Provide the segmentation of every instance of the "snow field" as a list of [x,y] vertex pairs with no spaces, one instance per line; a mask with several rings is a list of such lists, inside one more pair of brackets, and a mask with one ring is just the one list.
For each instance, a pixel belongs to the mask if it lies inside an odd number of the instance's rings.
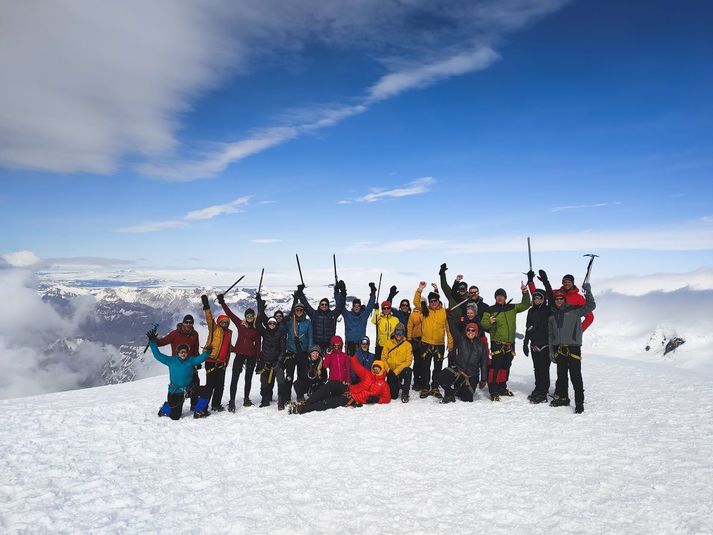
[[[165,397],[167,375],[126,384],[0,401],[1,437],[0,530],[4,533],[125,533],[148,532],[215,533],[496,533],[713,533],[713,423],[710,412],[713,383],[678,369],[586,354],[583,362],[586,402],[584,415],[574,415],[572,409],[529,404],[525,398],[533,387],[530,359],[517,355],[510,384],[516,396],[493,404],[481,390],[475,403],[440,404],[433,398],[386,405],[295,415],[252,406],[194,421],[184,405],[184,418],[177,423],[155,415]],[[259,381],[253,376],[253,402],[259,399]]]

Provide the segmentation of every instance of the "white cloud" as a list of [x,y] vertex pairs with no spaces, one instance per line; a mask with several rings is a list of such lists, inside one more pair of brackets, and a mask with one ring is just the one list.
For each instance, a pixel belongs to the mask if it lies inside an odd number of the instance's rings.
[[340,205],[344,205],[353,204],[353,201],[349,200],[340,200],[336,202],[338,203],[336,204]]
[[423,177],[414,180],[403,186],[387,190],[375,190],[368,194],[358,198],[355,200],[365,202],[374,202],[382,200],[386,198],[395,198],[416,195],[428,192],[430,188],[435,182],[434,177]]
[[576,210],[592,208],[596,208],[622,205],[623,203],[619,201],[613,202],[598,203],[585,205],[569,205],[554,207],[550,210],[553,212],[557,212],[569,210]]
[[170,221],[152,222],[146,222],[138,225],[120,228],[117,232],[126,233],[141,233],[156,232],[169,229],[181,228],[186,226],[186,222],[181,220],[168,220]]
[[31,251],[24,250],[22,251],[10,252],[2,255],[3,260],[10,266],[20,268],[29,267],[38,264],[41,259]]
[[252,239],[251,242],[257,244],[269,244],[281,242],[283,240],[277,239],[266,238],[262,239]]
[[184,218],[189,221],[211,219],[220,215],[234,213],[242,211],[241,207],[247,204],[250,198],[246,196],[245,197],[241,197],[229,203],[211,206],[206,208],[189,212]]

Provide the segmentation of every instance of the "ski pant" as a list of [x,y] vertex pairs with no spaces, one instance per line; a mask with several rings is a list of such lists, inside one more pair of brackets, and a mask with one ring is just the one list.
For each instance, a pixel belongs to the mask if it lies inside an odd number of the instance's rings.
[[[167,397],[167,401],[169,405],[170,413],[170,418],[173,420],[179,420],[182,415],[182,411],[185,398],[185,394],[182,392],[177,393],[168,393]],[[197,400],[197,394],[196,397]]]
[[192,411],[195,406],[198,400],[201,389],[200,384],[200,380],[197,369],[194,369],[193,374],[192,381],[192,385],[190,391],[190,404]]
[[397,399],[399,394],[399,389],[404,394],[408,395],[411,384],[412,374],[412,369],[409,367],[405,367],[398,375],[390,370],[387,374],[387,381],[389,385],[391,394],[391,399]]
[[244,365],[245,369],[244,394],[244,399],[248,399],[250,395],[253,375],[255,371],[257,358],[245,355],[236,355],[233,362],[230,389],[230,401],[234,403],[236,395],[238,381]]
[[[431,381],[431,388],[438,388],[439,384],[439,378],[443,365],[445,350],[445,345],[433,345],[422,342],[422,352],[421,357],[418,361],[420,368],[419,372],[417,376],[419,380],[419,389],[429,389],[429,378]],[[431,375],[431,362],[433,362],[433,371]]]
[[470,385],[471,380],[477,380],[477,378],[469,378],[467,383],[465,379],[459,372],[458,368],[454,366],[449,366],[442,370],[439,376],[440,385],[444,388],[445,396],[456,396],[465,402],[472,402],[474,399],[474,386]]
[[309,398],[299,412],[304,413],[314,411],[322,411],[343,406],[347,404],[349,399],[345,394],[349,389],[348,385],[335,381],[329,381],[315,391]]
[[535,382],[535,387],[533,393],[535,395],[547,396],[550,386],[550,367],[551,363],[549,351],[549,347],[545,346],[539,352],[535,348],[531,348],[531,356],[533,363]]
[[260,375],[260,389],[261,401],[271,401],[273,396],[274,385],[277,380],[278,384],[278,401],[280,400],[279,395],[280,388],[280,383],[284,383],[284,375],[281,374],[277,366],[265,366]]
[[356,350],[359,344],[359,342],[353,341],[347,341],[346,344],[346,350],[347,354],[351,356],[356,354]]
[[488,385],[490,394],[504,394],[507,389],[507,382],[509,378],[509,372],[514,356],[514,352],[512,344],[504,344],[497,342],[491,342],[491,362],[488,372]]
[[205,396],[211,403],[211,407],[215,408],[221,405],[224,389],[226,369],[226,365],[213,362],[205,362],[206,376]]
[[413,389],[418,390],[423,382],[421,375],[421,370],[422,347],[421,338],[413,338],[409,340],[412,346],[413,358]]
[[379,360],[381,356],[383,349],[383,347],[377,344],[376,346],[375,344],[375,360]]
[[278,365],[279,369],[278,386],[278,401],[287,402],[291,400],[291,392],[295,378],[295,372],[297,361],[297,355],[291,352],[287,352],[283,360]]
[[[556,357],[557,369],[557,378],[555,388],[555,394],[562,398],[569,398],[568,391],[568,374],[573,386],[575,397],[575,405],[579,406],[583,405],[584,399],[584,394],[583,381],[581,371],[581,358],[576,358],[572,356],[559,355]],[[570,350],[577,355],[581,355],[579,346],[569,346]]]

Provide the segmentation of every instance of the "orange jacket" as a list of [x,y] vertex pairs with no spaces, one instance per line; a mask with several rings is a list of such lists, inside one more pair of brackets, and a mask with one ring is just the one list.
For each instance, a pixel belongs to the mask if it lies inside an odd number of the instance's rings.
[[351,356],[351,363],[352,371],[360,378],[360,382],[354,385],[349,385],[349,391],[353,399],[358,403],[363,404],[367,403],[370,397],[377,396],[379,404],[390,403],[391,399],[390,389],[386,379],[386,367],[383,361],[376,360],[372,365],[376,364],[381,366],[381,373],[377,375],[363,367],[355,356]]

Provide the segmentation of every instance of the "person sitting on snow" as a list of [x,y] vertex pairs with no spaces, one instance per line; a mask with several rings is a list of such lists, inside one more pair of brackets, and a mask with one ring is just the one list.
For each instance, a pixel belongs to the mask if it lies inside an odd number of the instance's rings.
[[[189,357],[189,344],[178,344],[176,355],[169,356],[160,352],[157,345],[157,329],[154,328],[147,332],[150,348],[155,359],[168,366],[170,382],[168,388],[167,401],[159,411],[158,416],[169,416],[173,420],[181,419],[184,399],[191,394],[194,368],[204,362],[210,356],[211,346],[206,346],[200,356]],[[207,415],[208,398],[200,395],[195,408],[194,417],[199,418]]]

